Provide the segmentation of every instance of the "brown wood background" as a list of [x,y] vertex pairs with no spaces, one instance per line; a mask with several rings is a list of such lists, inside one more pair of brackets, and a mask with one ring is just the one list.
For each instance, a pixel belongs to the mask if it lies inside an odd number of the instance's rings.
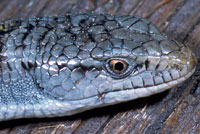
[[[107,107],[89,111],[81,114],[70,117],[34,119],[24,119],[4,122],[0,122],[0,134],[80,134],[161,134],[200,134],[200,77],[199,66],[193,77],[182,84],[166,92],[149,97],[136,100],[114,106]],[[161,31],[181,42],[189,43],[198,59],[200,59],[200,0],[0,0],[0,20],[2,21],[9,18],[34,17],[53,15],[61,15],[72,12],[90,12],[114,14],[119,14],[123,15],[132,14],[145,17],[158,26]]]

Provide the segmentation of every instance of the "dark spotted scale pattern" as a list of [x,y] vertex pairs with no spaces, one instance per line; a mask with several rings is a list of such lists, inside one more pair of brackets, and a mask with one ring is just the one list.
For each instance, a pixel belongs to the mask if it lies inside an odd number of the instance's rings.
[[[63,16],[58,16],[12,20],[8,20],[0,23],[0,120],[5,120],[18,118],[39,117],[46,117],[70,115],[94,108],[113,104],[151,95],[165,90],[178,84],[191,76],[195,69],[196,64],[196,60],[192,52],[187,46],[172,39],[163,34],[147,20],[136,16],[115,16],[99,14],[77,13]],[[128,65],[124,72],[116,73],[112,69],[109,64],[113,60],[119,60]]]

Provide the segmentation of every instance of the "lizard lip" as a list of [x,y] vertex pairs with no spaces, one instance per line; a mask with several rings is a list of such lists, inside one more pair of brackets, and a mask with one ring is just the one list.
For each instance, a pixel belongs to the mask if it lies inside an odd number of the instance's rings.
[[112,92],[109,92],[105,94],[102,100],[104,104],[113,104],[122,102],[132,100],[138,98],[144,97],[155,94],[162,92],[177,85],[181,83],[190,77],[194,72],[196,68],[194,67],[192,71],[188,72],[186,75],[175,80],[170,81],[162,84],[153,86],[140,88],[128,90],[124,90]]

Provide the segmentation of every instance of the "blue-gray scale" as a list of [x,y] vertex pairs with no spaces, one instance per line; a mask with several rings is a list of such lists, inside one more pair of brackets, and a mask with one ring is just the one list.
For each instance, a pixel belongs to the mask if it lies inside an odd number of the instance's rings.
[[[0,22],[0,120],[35,117],[46,117],[70,115],[94,108],[126,101],[151,95],[165,90],[176,85],[190,76],[194,71],[196,64],[196,60],[190,49],[185,45],[174,40],[168,37],[162,33],[147,20],[136,16],[117,16],[98,14],[76,13],[63,16],[58,16],[12,20]],[[124,65],[123,71],[113,70],[112,63],[117,61]]]

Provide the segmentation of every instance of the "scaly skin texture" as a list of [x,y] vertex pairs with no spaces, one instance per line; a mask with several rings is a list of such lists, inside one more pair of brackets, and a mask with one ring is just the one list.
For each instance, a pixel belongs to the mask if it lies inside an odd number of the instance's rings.
[[[6,120],[20,118],[62,116],[75,114],[90,109],[127,101],[161,92],[174,86],[180,83],[192,75],[196,66],[196,60],[190,49],[185,45],[174,40],[161,33],[148,21],[142,18],[134,16],[118,16],[78,13],[76,14],[69,14],[65,16],[60,16],[12,20],[0,22],[0,120]],[[126,68],[121,72],[115,72],[110,64],[120,60],[124,62]]]

